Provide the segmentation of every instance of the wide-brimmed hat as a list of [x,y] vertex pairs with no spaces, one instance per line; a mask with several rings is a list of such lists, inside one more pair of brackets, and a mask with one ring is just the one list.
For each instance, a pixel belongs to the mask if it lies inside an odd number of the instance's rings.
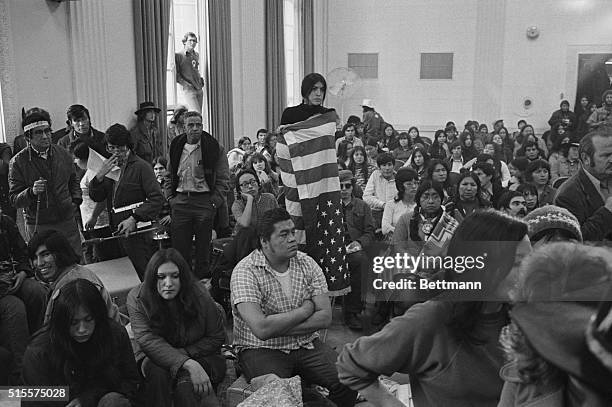
[[149,110],[153,110],[157,113],[161,112],[161,109],[155,106],[154,102],[150,101],[148,101],[140,103],[139,108],[135,113],[137,115],[141,113],[142,112]]
[[363,99],[361,106],[364,107],[364,106],[367,107],[374,109],[375,109],[375,105],[373,101],[374,100],[368,99]]

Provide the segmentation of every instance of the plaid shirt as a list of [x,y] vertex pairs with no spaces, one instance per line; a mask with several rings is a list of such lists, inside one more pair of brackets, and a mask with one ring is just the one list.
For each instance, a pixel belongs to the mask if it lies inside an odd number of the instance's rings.
[[328,292],[327,284],[322,270],[313,259],[304,253],[298,251],[296,256],[290,259],[288,271],[291,277],[292,293],[291,298],[287,298],[282,291],[281,285],[273,274],[270,266],[260,249],[254,251],[238,263],[232,272],[231,283],[231,293],[234,322],[234,344],[239,350],[253,348],[264,348],[280,350],[287,352],[303,347],[307,349],[314,349],[312,341],[319,336],[317,330],[309,334],[300,335],[280,336],[263,341],[256,337],[238,311],[236,305],[245,302],[250,302],[259,304],[264,314],[269,315],[288,312],[301,306],[304,300]]

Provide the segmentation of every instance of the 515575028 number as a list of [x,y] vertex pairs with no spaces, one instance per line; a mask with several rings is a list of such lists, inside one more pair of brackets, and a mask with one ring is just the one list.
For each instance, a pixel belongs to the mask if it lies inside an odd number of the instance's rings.
[[23,401],[69,401],[69,394],[68,387],[62,386],[50,386],[46,387],[32,386],[22,386],[18,387],[4,386],[0,386],[0,392],[4,393],[8,398],[9,400],[14,399],[19,399]]

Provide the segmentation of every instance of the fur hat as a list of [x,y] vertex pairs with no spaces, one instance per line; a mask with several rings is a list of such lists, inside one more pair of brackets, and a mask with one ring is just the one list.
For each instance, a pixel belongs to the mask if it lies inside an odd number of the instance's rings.
[[552,229],[561,229],[570,232],[574,238],[580,242],[583,241],[580,225],[576,217],[566,209],[555,205],[547,205],[542,207],[537,208],[528,214],[522,219],[528,223],[528,225],[530,238],[544,231]]

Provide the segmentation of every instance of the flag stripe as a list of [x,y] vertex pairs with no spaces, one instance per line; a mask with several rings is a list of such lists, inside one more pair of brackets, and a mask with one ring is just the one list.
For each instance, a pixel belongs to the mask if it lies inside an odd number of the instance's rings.
[[342,208],[334,137],[336,113],[334,111],[286,127],[285,132],[278,140],[276,155],[281,171],[282,180],[285,185],[285,205],[295,224],[298,243],[303,244],[305,251],[319,263],[325,274],[330,292],[334,295],[340,295],[350,290],[350,274],[346,262]]
[[[304,171],[296,171],[295,176],[296,181],[298,185],[305,185],[309,184],[314,183],[327,177],[327,178],[338,177],[338,167],[336,163],[327,163],[322,165],[316,166]],[[333,190],[339,189],[339,183],[337,187]]]
[[289,125],[284,129],[288,130],[299,130],[319,126],[331,122],[335,123],[338,116],[334,109],[332,111],[310,118],[306,120]]
[[285,205],[286,205],[286,209],[289,214],[293,216],[302,217],[302,211],[301,206],[299,201],[294,201],[286,200]]
[[285,200],[288,201],[299,202],[298,190],[295,188],[287,187],[285,184]]
[[328,150],[330,149],[335,151],[335,141],[333,136],[317,136],[317,132],[312,131],[306,139],[306,134],[300,134],[300,138],[298,139],[297,134],[291,132],[286,134],[287,147],[288,145],[291,157],[304,156],[320,151]]
[[305,156],[292,157],[291,161],[292,163],[294,173],[295,172],[311,169],[313,165],[317,164],[332,163],[336,164],[337,169],[337,160],[335,150],[329,149],[330,150],[321,151]]
[[321,194],[331,192],[338,191],[340,187],[339,183],[339,179],[337,175],[332,177],[328,178],[321,179],[320,181],[308,184],[298,185],[298,192],[300,200],[314,198]]
[[296,228],[295,234],[297,243],[300,244],[306,244],[306,235],[304,230],[297,230]]

